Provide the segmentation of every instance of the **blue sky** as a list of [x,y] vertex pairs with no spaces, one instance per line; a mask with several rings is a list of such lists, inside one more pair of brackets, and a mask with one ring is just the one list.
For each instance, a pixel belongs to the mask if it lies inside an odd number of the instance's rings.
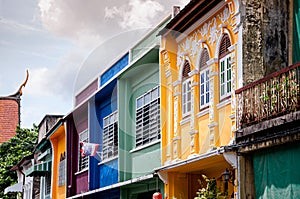
[[[0,96],[8,95],[17,91],[20,85],[25,80],[26,68],[30,75],[27,85],[23,90],[21,105],[21,127],[32,127],[33,123],[38,124],[45,114],[60,114],[64,115],[73,109],[74,92],[79,88],[75,87],[79,71],[84,71],[90,55],[104,43],[112,40],[123,32],[133,31],[139,28],[151,27],[159,22],[170,13],[172,5],[184,6],[189,0],[117,0],[90,0],[86,1],[80,0],[0,0]],[[118,50],[127,49],[127,43],[119,45]],[[99,66],[95,69],[100,72],[108,66]],[[100,56],[96,63],[105,63]],[[87,76],[84,81],[89,81]]]

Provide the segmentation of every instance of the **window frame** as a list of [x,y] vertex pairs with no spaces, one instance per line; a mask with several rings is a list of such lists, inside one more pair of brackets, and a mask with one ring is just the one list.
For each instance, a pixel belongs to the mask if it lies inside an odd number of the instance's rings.
[[[79,132],[79,140],[78,147],[79,145],[78,156],[79,159],[78,164],[78,172],[81,172],[89,168],[89,157],[87,156],[82,157],[80,150],[80,142],[87,142],[88,144],[89,140],[89,134],[88,129],[83,130],[80,134]],[[83,135],[86,134],[86,135],[84,138]]]
[[[208,107],[209,106],[210,98],[210,82],[209,78],[210,74],[210,69],[207,64],[207,60],[208,62],[210,58],[209,53],[207,48],[203,48],[203,50],[201,54],[199,66],[199,105],[200,111]],[[203,96],[203,100],[202,98]]]
[[[154,142],[160,139],[161,138],[160,125],[160,88],[159,86],[155,86],[149,90],[145,93],[141,95],[136,98],[135,115],[135,148],[143,147],[147,144]],[[150,95],[150,100],[148,99],[149,97]],[[145,130],[147,131],[149,132],[145,132]],[[147,120],[148,117],[148,122]]]
[[[118,133],[119,132],[118,129],[119,126],[118,121],[118,111],[115,111],[103,118],[103,122],[102,147],[102,161],[105,161],[113,158],[118,156],[118,149],[119,145],[118,140],[119,140]],[[114,136],[110,137],[111,133]],[[111,143],[114,146],[110,146]],[[107,149],[107,152],[103,152],[106,151]],[[109,139],[112,138],[112,140]],[[107,132],[105,131],[108,130]],[[110,153],[111,151],[111,155]]]
[[[199,79],[200,77],[199,86],[199,98],[200,110],[207,108],[209,106],[210,98],[210,91],[209,86],[210,84],[209,79],[210,71],[208,67],[207,68],[201,69]],[[203,91],[202,93],[202,89],[203,87]],[[203,95],[203,99],[202,101],[202,97]],[[203,79],[202,77],[203,74]],[[202,103],[203,101],[203,105]]]
[[183,118],[191,114],[191,100],[192,102],[191,97],[191,82],[190,78],[185,79],[182,83],[182,114]]
[[63,157],[61,154],[61,158],[59,163],[58,176],[58,186],[64,186],[66,183],[66,161],[65,154]]
[[[231,70],[231,56],[232,55],[228,54],[219,59],[221,60],[219,61],[220,73],[219,78],[220,86],[220,100],[222,100],[226,98],[231,96],[231,89],[232,85],[231,76],[232,71]],[[224,89],[224,93],[222,93],[222,89]],[[223,71],[222,69],[223,67]]]

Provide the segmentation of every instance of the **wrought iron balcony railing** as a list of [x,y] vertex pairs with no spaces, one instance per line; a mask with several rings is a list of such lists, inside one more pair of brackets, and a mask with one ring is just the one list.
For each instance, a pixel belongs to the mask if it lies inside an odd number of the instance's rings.
[[236,92],[238,103],[237,117],[238,121],[238,129],[244,128],[251,125],[274,118],[293,112],[298,111],[300,108],[300,63],[298,63],[289,67],[288,67],[269,75],[264,78],[250,84],[235,91]]

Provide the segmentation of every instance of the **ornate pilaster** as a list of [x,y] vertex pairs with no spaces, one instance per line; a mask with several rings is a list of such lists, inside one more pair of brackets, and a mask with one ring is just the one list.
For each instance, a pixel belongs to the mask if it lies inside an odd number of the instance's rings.
[[210,98],[209,101],[210,101],[209,106],[209,125],[208,123],[209,131],[209,142],[210,148],[211,148],[215,147],[216,143],[216,135],[218,132],[217,125],[218,125],[217,121],[216,108],[216,101],[218,98],[218,90],[215,90],[215,88],[219,87],[217,86],[218,78],[218,72],[216,71],[218,60],[217,58],[211,58],[207,63],[207,64],[209,67],[210,72],[209,81]]

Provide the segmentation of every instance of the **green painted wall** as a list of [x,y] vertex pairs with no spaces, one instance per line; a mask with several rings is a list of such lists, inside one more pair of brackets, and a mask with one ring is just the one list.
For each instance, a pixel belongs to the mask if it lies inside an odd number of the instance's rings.
[[[163,190],[164,188],[164,184],[156,177],[151,179],[142,181],[134,184],[129,185],[122,187],[120,191],[121,191],[120,196],[121,194],[121,199],[137,199],[139,195],[139,194],[148,192],[152,192],[148,194],[152,195],[155,192],[159,191],[163,196],[164,194]],[[148,199],[153,198],[151,197],[147,197]]]
[[157,48],[153,49],[126,71],[123,74],[119,79],[118,83],[119,127],[119,163],[120,181],[124,181],[151,173],[153,172],[153,170],[161,165],[160,142],[140,150],[134,151],[135,147],[135,116],[136,98],[145,93],[159,84],[159,67],[158,63],[159,59],[159,52]]
[[144,39],[132,48],[131,53],[131,60],[134,60],[148,50],[149,50],[150,47],[153,47],[153,45],[158,43],[160,42],[160,38],[158,37],[157,36],[160,30],[170,21],[170,16],[168,19],[163,22],[163,23],[159,25],[159,27],[155,29]]

